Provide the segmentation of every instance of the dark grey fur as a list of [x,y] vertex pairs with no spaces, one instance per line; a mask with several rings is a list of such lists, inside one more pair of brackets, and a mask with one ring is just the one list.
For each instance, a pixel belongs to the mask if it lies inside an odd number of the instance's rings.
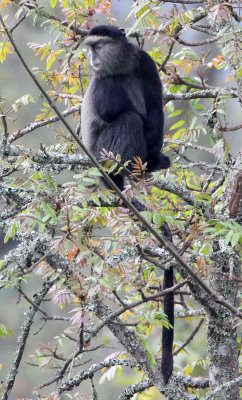
[[[148,54],[133,44],[129,43],[122,30],[116,27],[106,26],[97,26],[91,30],[86,40],[86,44],[91,47],[89,61],[91,68],[92,76],[82,104],[82,138],[84,143],[99,161],[100,154],[104,148],[115,155],[120,154],[122,163],[129,160],[133,162],[133,157],[138,156],[144,161],[148,163],[147,170],[152,171],[170,167],[170,160],[160,152],[163,141],[162,89],[160,79],[155,64]],[[113,176],[111,177],[119,187],[123,189],[123,176]]]

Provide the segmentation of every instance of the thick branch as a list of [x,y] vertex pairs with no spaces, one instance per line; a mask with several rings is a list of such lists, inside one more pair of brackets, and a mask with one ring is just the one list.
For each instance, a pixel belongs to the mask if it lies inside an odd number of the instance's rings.
[[145,390],[153,386],[153,384],[151,380],[146,379],[146,380],[143,381],[135,384],[126,388],[124,392],[119,396],[118,400],[127,400],[132,399],[134,395],[138,393],[142,393]]
[[75,387],[79,386],[81,382],[87,379],[91,379],[94,375],[97,372],[101,370],[106,367],[109,367],[118,365],[130,367],[134,367],[138,365],[137,364],[136,361],[132,360],[122,359],[111,359],[107,361],[103,361],[97,364],[92,365],[89,369],[81,372],[75,375],[73,378],[69,379],[62,383],[58,390],[59,394],[63,393],[63,392],[72,390]]
[[209,98],[226,97],[238,98],[238,92],[234,89],[230,89],[222,88],[220,89],[208,89],[200,91],[191,91],[187,93],[177,94],[165,92],[163,97],[164,99],[164,103],[166,103],[171,100],[180,100],[178,101],[184,100],[188,100],[198,98]]

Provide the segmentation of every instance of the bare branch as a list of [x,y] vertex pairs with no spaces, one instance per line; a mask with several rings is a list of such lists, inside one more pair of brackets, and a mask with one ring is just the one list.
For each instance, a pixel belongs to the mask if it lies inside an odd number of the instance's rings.
[[38,310],[36,306],[39,306],[48,292],[52,285],[53,285],[54,281],[45,281],[40,292],[35,297],[34,306],[31,307],[27,314],[24,322],[21,329],[21,332],[18,337],[15,357],[11,368],[4,384],[3,396],[1,400],[7,400],[9,395],[10,390],[13,388],[18,371],[26,344],[35,315]]
[[198,332],[204,321],[204,319],[201,319],[198,324],[186,340],[178,349],[173,352],[173,355],[176,355],[188,345],[193,339],[196,333]]
[[138,393],[142,393],[145,390],[153,386],[153,384],[151,380],[146,379],[146,380],[137,383],[131,386],[127,387],[123,393],[119,396],[118,400],[127,400],[131,399],[134,395]]
[[125,366],[129,367],[133,367],[137,366],[137,362],[133,360],[123,359],[110,359],[110,360],[99,362],[101,363],[94,364],[87,370],[81,372],[75,375],[73,378],[69,379],[62,383],[58,390],[59,394],[63,393],[63,392],[72,390],[75,387],[79,386],[81,382],[87,379],[91,379],[94,375],[97,372],[101,370],[106,367],[109,367],[117,365]]
[[242,376],[239,376],[239,377],[231,381],[229,381],[216,388],[216,389],[212,391],[206,396],[204,400],[213,400],[215,395],[217,395],[217,394],[225,391],[225,390],[234,386],[237,384],[242,384]]
[[[35,130],[39,128],[53,123],[59,121],[60,118],[56,115],[54,116],[40,121],[34,122],[28,125],[24,128],[20,130],[13,133],[9,138],[8,142],[11,143],[16,140]],[[81,110],[81,104],[79,104],[79,105],[71,107],[67,109],[62,112],[63,117],[67,116]]]
[[164,102],[166,103],[171,100],[180,100],[178,101],[184,100],[188,100],[198,98],[211,98],[224,97],[228,97],[237,98],[238,94],[237,90],[233,89],[230,89],[222,88],[220,89],[208,89],[201,91],[191,91],[193,92],[175,94],[166,92],[165,94],[164,92]]
[[185,148],[192,148],[200,151],[204,151],[214,155],[214,150],[208,147],[201,146],[194,143],[186,142],[181,141],[172,139],[164,139],[164,143],[166,144],[167,143],[175,144],[179,146],[183,146]]

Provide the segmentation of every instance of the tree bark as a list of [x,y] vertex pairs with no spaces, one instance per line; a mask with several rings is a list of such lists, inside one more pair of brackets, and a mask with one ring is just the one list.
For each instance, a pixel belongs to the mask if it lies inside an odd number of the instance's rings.
[[[210,389],[214,390],[227,382],[231,382],[220,390],[215,390],[213,396],[213,400],[239,400],[240,396],[239,391],[239,383],[232,383],[238,376],[238,352],[235,316],[227,309],[221,306],[219,313],[214,314],[208,313],[208,339],[209,373]],[[240,267],[239,256],[235,250],[230,247],[225,245],[224,240],[216,240],[214,244],[213,264],[210,276],[210,283],[213,289],[224,297],[229,302],[235,306],[237,305],[237,299],[239,280]],[[224,205],[223,212],[223,217],[230,217],[229,207],[233,192],[237,187],[238,174],[241,172],[242,151],[238,156],[227,179],[224,193],[222,201]],[[241,198],[238,203],[241,207]]]

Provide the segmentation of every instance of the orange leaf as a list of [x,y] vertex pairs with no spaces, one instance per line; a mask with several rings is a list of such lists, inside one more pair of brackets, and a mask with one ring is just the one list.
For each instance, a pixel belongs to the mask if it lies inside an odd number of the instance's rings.
[[0,2],[0,8],[4,6],[4,7],[8,6],[6,5],[12,2],[9,0],[4,0]]
[[232,74],[231,76],[230,74],[225,80],[225,82],[231,81],[233,78]]
[[182,63],[181,65],[180,63],[180,68],[182,68],[186,66],[187,62],[185,59],[184,59]]
[[73,248],[69,251],[68,256],[68,260],[71,261],[77,253],[78,248],[79,247],[75,244]]
[[216,58],[218,60],[221,62],[224,62],[224,60],[222,56],[223,55],[217,55]]

